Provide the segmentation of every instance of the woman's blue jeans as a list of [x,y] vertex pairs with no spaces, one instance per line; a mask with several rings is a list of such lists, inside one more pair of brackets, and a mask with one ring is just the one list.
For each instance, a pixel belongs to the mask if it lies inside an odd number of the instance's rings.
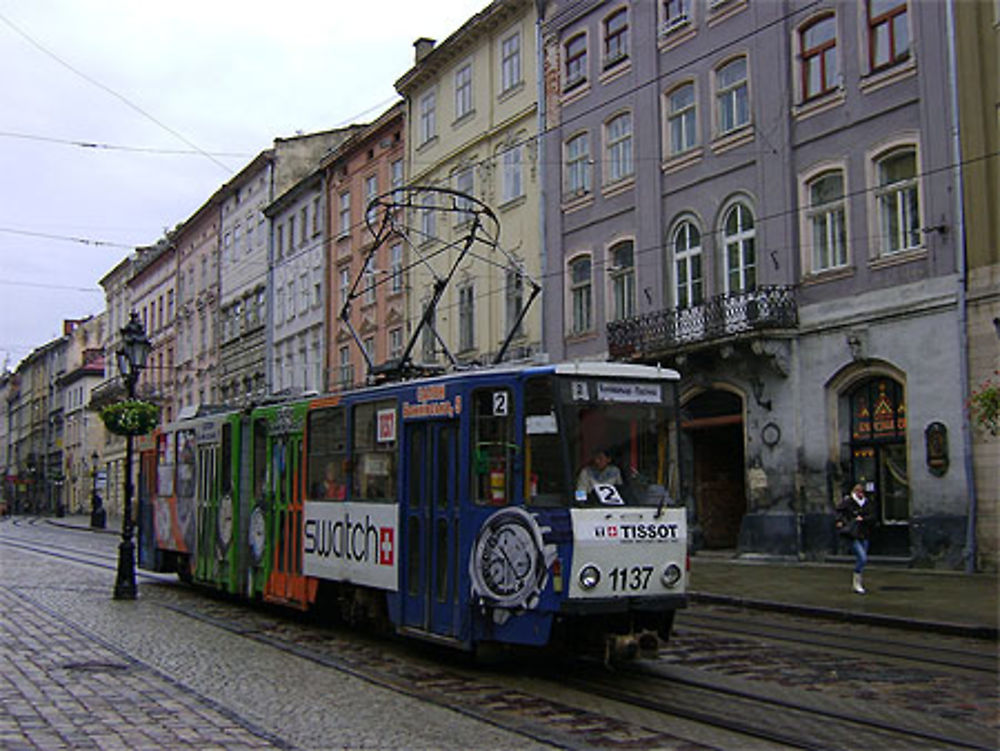
[[852,546],[856,561],[855,565],[854,572],[860,574],[866,566],[868,557],[869,543],[869,539],[853,539]]

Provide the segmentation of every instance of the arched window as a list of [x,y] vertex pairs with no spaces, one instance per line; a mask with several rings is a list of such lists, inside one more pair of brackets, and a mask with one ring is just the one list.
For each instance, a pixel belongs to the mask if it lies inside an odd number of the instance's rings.
[[755,225],[753,215],[749,207],[740,201],[727,208],[723,221],[723,233],[726,288],[727,293],[740,292],[754,289],[756,285]]
[[675,293],[674,297],[677,307],[684,308],[699,305],[703,300],[702,256],[701,234],[697,226],[689,220],[684,220],[675,229],[672,236],[673,260],[675,272]]
[[823,173],[812,179],[807,183],[808,199],[808,207],[806,212],[812,248],[811,265],[810,272],[817,273],[829,269],[843,266],[847,263],[844,176],[842,170],[832,170]]

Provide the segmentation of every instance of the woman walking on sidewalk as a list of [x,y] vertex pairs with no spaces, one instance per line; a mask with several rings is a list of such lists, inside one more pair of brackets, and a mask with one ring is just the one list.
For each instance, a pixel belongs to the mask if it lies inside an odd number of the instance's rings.
[[863,584],[863,571],[867,563],[871,531],[877,521],[874,503],[866,497],[863,486],[859,483],[854,486],[850,494],[846,496],[837,507],[840,518],[839,524],[843,533],[851,539],[855,560],[852,588],[855,593],[866,594]]

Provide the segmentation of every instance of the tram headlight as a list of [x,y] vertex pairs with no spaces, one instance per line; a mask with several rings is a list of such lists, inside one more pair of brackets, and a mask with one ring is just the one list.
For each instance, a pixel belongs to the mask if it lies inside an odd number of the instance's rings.
[[590,590],[594,588],[599,584],[601,577],[600,570],[594,564],[586,564],[581,570],[579,576],[580,585],[585,590]]
[[668,588],[674,588],[679,582],[682,576],[682,572],[679,566],[673,563],[671,563],[665,567],[661,576],[662,583]]

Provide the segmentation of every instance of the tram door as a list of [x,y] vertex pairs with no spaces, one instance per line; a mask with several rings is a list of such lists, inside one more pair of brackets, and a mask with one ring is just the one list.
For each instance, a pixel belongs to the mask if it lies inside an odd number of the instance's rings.
[[301,530],[302,526],[303,496],[300,484],[301,434],[279,434],[271,437],[268,455],[270,470],[266,478],[271,484],[267,494],[273,498],[276,530],[272,569],[265,590],[265,598],[305,609],[310,599],[308,583],[302,572]]
[[408,486],[404,495],[403,512],[405,521],[404,598],[403,622],[406,626],[443,636],[456,636],[458,632],[458,547],[459,519],[457,498],[458,464],[458,420],[435,420],[408,424],[406,430],[407,444]]

